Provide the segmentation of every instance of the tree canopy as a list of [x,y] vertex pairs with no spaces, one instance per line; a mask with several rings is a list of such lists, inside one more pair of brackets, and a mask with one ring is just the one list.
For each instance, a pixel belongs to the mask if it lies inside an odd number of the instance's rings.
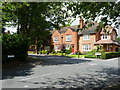
[[95,21],[95,18],[100,16],[102,15],[106,17],[104,19],[103,17],[101,21],[105,22],[103,23],[105,24],[109,24],[107,23],[111,24],[117,20],[116,18],[120,16],[120,9],[119,11],[120,7],[120,2],[117,3],[113,2],[71,2],[73,3],[69,3],[68,7],[66,8],[71,11],[73,17],[76,17],[77,15],[81,18],[84,18],[88,20]]

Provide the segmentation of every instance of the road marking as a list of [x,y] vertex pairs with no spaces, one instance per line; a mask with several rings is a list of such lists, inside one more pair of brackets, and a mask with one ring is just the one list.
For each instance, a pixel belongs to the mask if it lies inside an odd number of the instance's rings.
[[42,77],[55,74],[60,73],[62,72],[57,72],[55,73],[50,73],[38,76],[31,77],[19,80],[19,81],[23,81],[35,78],[40,77],[44,76]]

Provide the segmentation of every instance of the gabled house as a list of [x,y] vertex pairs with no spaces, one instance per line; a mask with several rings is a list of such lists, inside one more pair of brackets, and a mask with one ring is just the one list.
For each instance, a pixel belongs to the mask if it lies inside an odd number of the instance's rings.
[[60,30],[55,30],[52,35],[52,45],[54,46],[54,50],[56,51],[60,51],[66,49],[67,50],[71,48],[73,53],[76,53],[74,52],[78,50],[78,34],[76,30],[77,30],[77,26],[73,26],[71,27],[65,27]]
[[101,29],[97,29],[97,27],[100,25],[97,23],[92,23],[92,26],[91,26],[84,30],[80,31],[77,30],[80,29],[81,29],[88,24],[90,23],[84,24],[84,23],[83,19],[80,19],[80,27],[76,26],[65,27],[60,30],[57,30],[53,31],[52,35],[51,39],[52,37],[52,41],[51,45],[52,44],[55,51],[60,51],[66,49],[70,49],[70,48],[72,49],[72,53],[76,53],[74,52],[78,51],[82,53],[83,53],[93,50],[97,45],[101,45],[106,52],[114,52],[118,50],[118,47],[120,47],[120,44],[117,42],[116,41],[117,33],[115,29],[111,26],[108,25]]
[[104,50],[107,52],[111,52],[112,51],[113,52],[118,51],[118,47],[120,47],[120,44],[116,41],[117,33],[115,29],[111,26],[107,25],[107,26],[104,27],[106,28],[102,28],[101,32],[99,34],[99,39],[93,44],[98,45],[102,45]]

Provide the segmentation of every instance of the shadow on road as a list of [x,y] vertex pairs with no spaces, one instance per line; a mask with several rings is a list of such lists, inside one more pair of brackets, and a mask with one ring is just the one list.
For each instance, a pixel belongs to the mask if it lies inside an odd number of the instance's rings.
[[40,65],[41,64],[41,60],[36,58],[30,57],[27,58],[28,60],[24,62],[22,62],[10,63],[2,66],[2,80],[5,79],[11,79],[15,77],[16,76],[25,76],[32,75],[33,74],[32,67],[33,69],[36,65]]
[[60,56],[49,56],[45,55],[47,56],[41,56],[37,55],[35,56],[34,54],[34,57],[38,57],[42,59],[40,60],[44,63],[40,64],[43,66],[52,65],[56,65],[69,64],[76,64],[81,63],[90,62],[93,60],[84,60],[70,57]]
[[[105,68],[101,71],[97,71],[97,74],[90,74],[87,76],[82,76],[78,73],[77,72],[75,77],[70,76],[67,78],[56,78],[58,79],[57,81],[53,81],[53,79],[51,78],[45,78],[47,79],[46,82],[42,81],[38,82],[23,82],[25,83],[39,84],[37,85],[41,84],[45,86],[42,88],[48,88],[52,90],[52,88],[69,88],[69,90],[71,90],[73,88],[79,88],[81,90],[114,90],[114,86],[115,88],[115,90],[119,90],[117,86],[119,83],[118,77],[119,77],[118,69],[116,68]],[[113,73],[116,72],[118,73]]]
[[[33,55],[28,57],[33,57],[33,58],[37,57],[37,60],[31,60],[30,62],[26,63],[22,64],[24,65],[17,64],[19,65],[16,65],[12,66],[14,65],[6,66],[7,70],[6,68],[5,72],[3,67],[2,76],[2,80],[5,79],[11,79],[15,77],[16,76],[26,76],[34,74],[33,73],[33,71],[31,69],[37,65],[47,66],[48,65],[56,65],[69,64],[73,64],[82,63],[89,62],[92,60],[87,60],[73,59],[69,57],[57,56],[39,56]],[[42,62],[39,64],[35,64],[37,61],[37,63]],[[30,64],[31,63],[33,64]]]

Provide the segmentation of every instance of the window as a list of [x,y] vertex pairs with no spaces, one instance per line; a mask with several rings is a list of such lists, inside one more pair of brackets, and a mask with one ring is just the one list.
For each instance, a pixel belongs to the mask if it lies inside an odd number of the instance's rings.
[[107,50],[111,49],[110,48],[110,46],[107,46]]
[[82,50],[85,51],[91,51],[91,45],[89,44],[85,44],[87,45],[82,45]]
[[66,41],[68,42],[72,41],[72,35],[66,35]]
[[70,49],[70,45],[68,44],[66,44],[65,49],[68,50]]
[[58,42],[58,37],[56,35],[54,38],[54,42]]
[[56,45],[54,46],[55,50],[56,51],[60,51],[61,49],[60,50],[60,45]]
[[84,35],[84,40],[90,40],[90,35],[88,34],[86,35]]
[[108,38],[107,34],[103,34],[102,37],[102,39],[106,39],[104,40],[108,39]]

